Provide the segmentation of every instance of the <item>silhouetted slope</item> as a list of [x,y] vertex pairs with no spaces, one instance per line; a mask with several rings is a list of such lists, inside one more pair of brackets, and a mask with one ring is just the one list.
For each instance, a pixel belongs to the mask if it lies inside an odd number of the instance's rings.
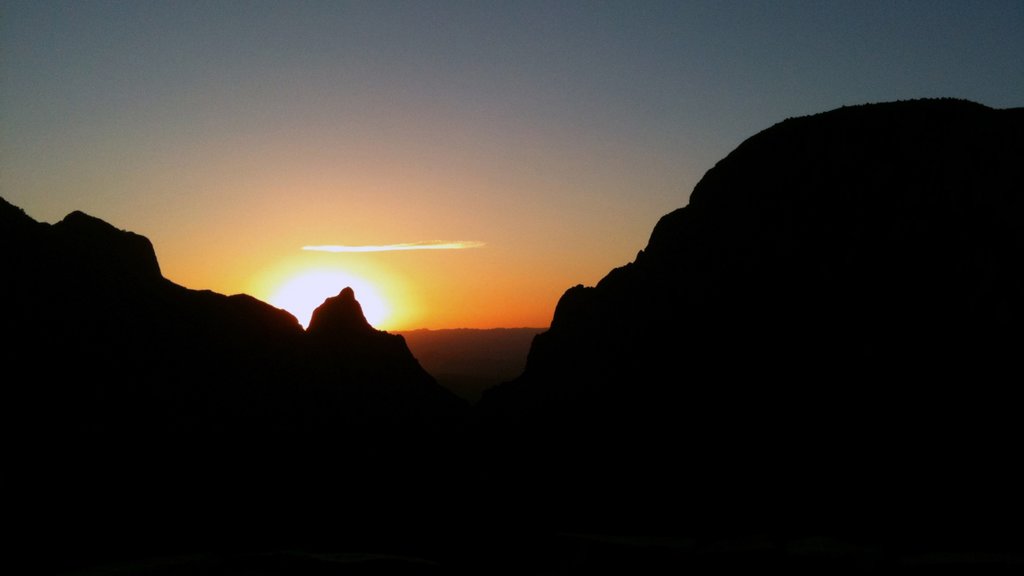
[[[429,428],[426,436],[408,426],[413,421],[418,426],[429,425],[453,434],[462,423],[467,405],[439,385],[420,365],[407,346],[402,336],[374,329],[366,320],[352,289],[346,287],[337,296],[329,298],[313,312],[307,334],[307,349],[317,359],[312,364],[316,370],[328,369],[329,374],[317,373],[318,378],[336,378],[340,376],[374,382],[374,396],[363,394],[362,400],[367,405],[359,407],[362,413],[351,417],[366,418],[365,426],[372,426],[378,436],[392,437],[403,444],[413,444],[430,439]],[[433,451],[442,448],[427,445],[424,453],[414,458],[429,460]]]
[[[443,469],[453,464],[453,437],[464,417],[466,405],[441,387],[418,365],[401,338],[371,328],[349,288],[321,306],[307,334],[292,315],[245,295],[228,296],[182,288],[163,278],[149,240],[76,211],[55,225],[39,224],[8,203],[0,200],[0,238],[3,242],[1,301],[5,303],[3,414],[11,466],[5,474],[5,491],[14,498],[22,551],[44,560],[73,563],[91,555],[147,553],[190,546],[292,541],[409,526],[431,509],[444,507],[448,492],[438,475],[422,475],[426,463]],[[39,548],[63,550],[58,558]]]
[[860,106],[785,121],[747,140],[703,176],[687,206],[663,217],[634,262],[612,271],[594,287],[572,287],[559,301],[550,330],[535,339],[523,377],[486,393],[478,414],[493,457],[489,472],[523,497],[516,502],[564,524],[638,530],[658,528],[704,535],[724,531],[840,533],[860,538],[907,541],[925,547],[1006,545],[1005,521],[1020,513],[1022,476],[1011,464],[1023,431],[1014,397],[1024,377],[1021,366],[1024,270],[1024,109],[994,110],[966,101],[936,100]]

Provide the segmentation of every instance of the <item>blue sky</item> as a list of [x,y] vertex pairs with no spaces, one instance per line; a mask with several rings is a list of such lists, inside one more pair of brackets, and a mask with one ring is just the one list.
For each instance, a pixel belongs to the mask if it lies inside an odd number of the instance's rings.
[[481,324],[537,324],[548,318],[561,291],[577,283],[594,284],[605,272],[634,258],[660,215],[685,204],[700,175],[744,139],[780,120],[858,103],[929,97],[964,97],[994,107],[1024,106],[1024,2],[140,2],[0,2],[0,194],[39,220],[53,221],[78,208],[152,238],[167,276],[190,287],[260,293],[259,277],[305,245],[383,245],[443,241],[483,242],[486,247],[454,255],[338,256],[324,264],[379,272],[420,297],[404,328],[469,325],[471,311],[445,300],[472,301],[498,284],[515,290],[490,306],[516,311]]

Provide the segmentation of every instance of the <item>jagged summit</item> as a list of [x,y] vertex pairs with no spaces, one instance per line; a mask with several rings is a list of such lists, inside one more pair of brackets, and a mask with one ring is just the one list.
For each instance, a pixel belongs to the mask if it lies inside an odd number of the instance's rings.
[[130,278],[152,282],[162,280],[162,275],[155,251],[150,241],[146,237],[129,231],[121,230],[100,219],[80,211],[74,211],[51,227],[56,241],[63,245],[59,248],[65,251],[69,262],[87,262],[97,268],[94,275],[109,278]]
[[[154,248],[148,239],[138,234],[118,229],[102,220],[78,211],[72,212],[54,225],[36,222],[21,209],[0,198],[0,238],[11,247],[2,257],[12,268],[42,278],[53,276],[67,276],[75,279],[70,285],[102,285],[107,289],[120,290],[120,286],[145,284],[152,287],[164,282]],[[9,289],[17,290],[18,282],[9,283]]]
[[375,331],[367,321],[351,287],[346,287],[336,296],[328,298],[318,307],[313,312],[307,332],[311,335],[332,337],[348,337]]

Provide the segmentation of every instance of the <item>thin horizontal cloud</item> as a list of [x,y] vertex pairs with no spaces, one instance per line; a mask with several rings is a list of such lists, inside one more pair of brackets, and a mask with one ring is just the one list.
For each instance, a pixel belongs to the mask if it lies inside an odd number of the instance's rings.
[[317,251],[337,253],[348,253],[371,252],[426,250],[458,250],[482,247],[486,243],[477,241],[425,241],[420,242],[379,245],[326,245],[304,246],[301,250],[310,251]]

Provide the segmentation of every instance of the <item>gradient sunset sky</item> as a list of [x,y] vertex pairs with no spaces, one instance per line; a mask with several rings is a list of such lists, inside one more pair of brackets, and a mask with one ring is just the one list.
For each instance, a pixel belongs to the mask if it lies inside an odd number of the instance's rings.
[[683,205],[702,174],[746,138],[786,118],[860,103],[927,97],[958,97],[999,108],[1024,106],[1024,1],[786,2],[384,2],[47,2],[0,2],[0,195],[40,221],[53,222],[78,209],[151,238],[165,276],[186,287],[270,298],[289,280],[314,272],[336,292],[351,282],[360,300],[377,298],[391,312],[375,320],[378,328],[547,326],[561,292],[576,284],[594,284],[610,270],[634,259],[660,216]]

